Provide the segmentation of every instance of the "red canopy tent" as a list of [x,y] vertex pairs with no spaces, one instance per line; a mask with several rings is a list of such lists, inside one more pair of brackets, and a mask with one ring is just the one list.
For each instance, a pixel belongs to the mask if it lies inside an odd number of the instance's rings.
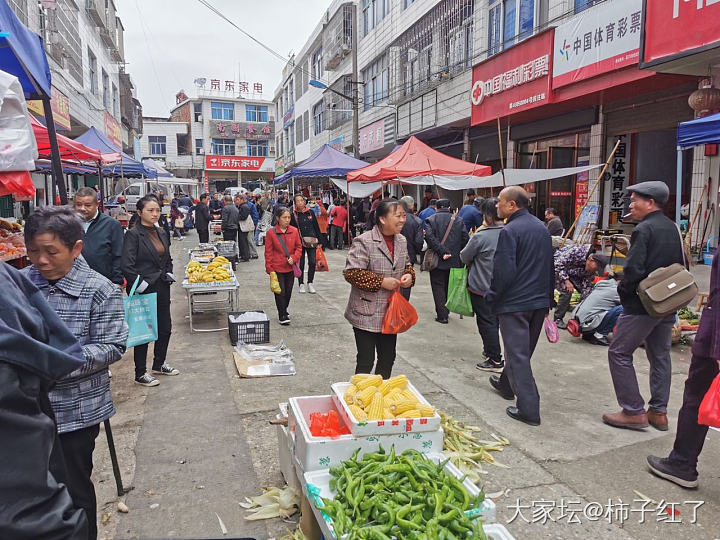
[[[452,189],[447,182],[468,181],[476,181],[478,177],[488,177],[492,172],[489,166],[475,164],[448,156],[428,146],[415,137],[411,137],[402,146],[381,160],[362,168],[347,173],[346,177],[348,182],[358,181],[367,182],[428,184],[437,183]],[[458,184],[454,189],[463,189],[467,186]]]
[[[86,146],[69,138],[58,134],[57,138],[61,160],[76,163],[90,162],[112,163],[120,160],[120,154],[117,152],[104,154],[97,150]],[[38,148],[39,158],[49,159],[51,154],[51,148],[50,139],[47,128],[38,120],[34,116],[30,115],[31,122]]]

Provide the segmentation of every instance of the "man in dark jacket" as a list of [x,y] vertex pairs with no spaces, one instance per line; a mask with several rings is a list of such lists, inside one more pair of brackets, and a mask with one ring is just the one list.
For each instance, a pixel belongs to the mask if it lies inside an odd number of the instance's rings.
[[545,216],[546,226],[551,236],[562,236],[564,233],[564,227],[561,220],[559,216],[557,216],[554,208],[548,207],[545,211]]
[[224,195],[224,204],[221,215],[222,223],[221,228],[223,235],[223,240],[228,241],[233,241],[237,242],[237,237],[239,212],[237,206],[233,203],[233,199],[231,195]]
[[123,285],[124,278],[120,267],[123,247],[123,229],[117,220],[103,213],[99,212],[98,203],[95,190],[89,187],[82,187],[76,191],[74,198],[74,209],[81,217],[85,234],[83,240],[83,247],[82,254],[91,269],[99,273],[117,285]]
[[[623,307],[623,314],[618,320],[616,332],[608,353],[609,366],[617,399],[622,411],[602,416],[604,422],[615,427],[634,429],[643,429],[649,424],[661,431],[668,431],[667,410],[671,380],[671,331],[675,321],[675,312],[663,318],[652,318],[644,308],[637,294],[637,287],[652,271],[675,263],[684,264],[682,242],[679,230],[673,222],[661,212],[669,197],[669,190],[665,182],[652,181],[636,184],[627,188],[631,195],[630,214],[639,222],[631,236],[631,246],[627,256],[622,279],[617,288]],[[643,342],[650,365],[650,385],[651,395],[648,412],[639,390],[636,373],[633,364],[633,353]]]
[[484,198],[475,198],[474,193],[471,201],[469,198],[465,205],[462,206],[458,212],[458,217],[462,219],[467,230],[470,231],[483,225],[483,215],[480,209],[480,205],[484,202]]
[[493,262],[493,272],[491,286],[485,298],[498,316],[505,352],[505,367],[501,376],[490,376],[490,384],[507,400],[517,399],[516,406],[506,408],[508,416],[531,425],[540,425],[539,396],[531,368],[531,358],[543,327],[543,321],[553,303],[554,285],[553,251],[550,235],[542,222],[528,212],[529,194],[519,186],[508,186],[500,192],[497,208],[499,217],[508,220],[499,235]]
[[[433,250],[438,258],[438,265],[435,269],[430,271],[430,281],[436,313],[435,321],[444,324],[448,324],[449,311],[446,307],[450,268],[458,268],[462,266],[459,254],[469,240],[469,235],[461,219],[450,213],[450,203],[448,199],[438,199],[436,203],[437,211],[425,221],[425,236],[428,248]],[[443,241],[447,231],[447,238]]]
[[88,524],[85,512],[73,503],[66,485],[66,471],[48,394],[50,389],[58,380],[83,366],[85,362],[79,343],[32,283],[15,269],[5,263],[0,263],[0,281],[3,285],[3,300],[0,304],[0,395],[2,399],[0,410],[0,499],[0,538],[23,540],[46,538],[69,540],[87,540]]
[[238,247],[240,262],[248,262],[251,256],[247,231],[242,231],[240,228],[240,223],[251,217],[251,211],[247,201],[247,197],[243,194],[235,195],[235,204],[238,210]]
[[199,240],[200,243],[209,243],[209,232],[208,227],[211,220],[210,211],[209,207],[207,206],[208,196],[205,192],[200,197],[200,201],[194,208],[194,216],[195,226],[198,232]]
[[[407,239],[407,248],[410,262],[412,266],[418,262],[418,254],[421,253],[423,244],[423,228],[421,220],[413,214],[414,206],[414,199],[410,196],[403,196],[399,201],[405,210],[406,214],[406,221],[400,233]],[[407,287],[400,290],[401,294],[409,301],[411,288]]]

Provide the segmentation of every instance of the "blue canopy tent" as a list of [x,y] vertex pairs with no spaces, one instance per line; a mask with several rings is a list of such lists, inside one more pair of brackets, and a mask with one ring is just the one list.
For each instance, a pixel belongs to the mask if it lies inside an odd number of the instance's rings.
[[157,175],[157,177],[168,177],[166,178],[174,177],[174,175],[162,167],[158,162],[151,158],[142,158],[142,164],[149,170],[154,171]]
[[57,187],[62,205],[67,203],[67,191],[65,186],[57,140],[53,115],[50,104],[51,90],[51,74],[41,38],[21,23],[6,1],[1,1],[0,6],[0,69],[17,77],[22,87],[26,99],[38,99],[42,100],[44,112],[48,125],[48,133],[51,143],[52,170],[54,179],[53,185]]
[[113,152],[119,152],[121,155],[121,161],[117,164],[103,168],[103,174],[125,177],[140,177],[157,178],[158,174],[154,171],[147,168],[140,162],[129,156],[113,145],[111,141],[102,133],[94,127],[92,127],[74,140],[87,146],[99,150],[104,153]]
[[280,186],[295,178],[317,178],[339,176],[344,176],[350,171],[358,169],[367,165],[367,163],[334,149],[327,145],[323,145],[314,153],[308,158],[300,164],[274,179],[273,186]]
[[682,187],[683,156],[682,150],[699,145],[720,143],[720,113],[716,113],[711,115],[680,123],[677,130],[677,157],[676,188],[678,195],[676,198],[676,220],[679,224],[681,202],[679,194],[681,193]]

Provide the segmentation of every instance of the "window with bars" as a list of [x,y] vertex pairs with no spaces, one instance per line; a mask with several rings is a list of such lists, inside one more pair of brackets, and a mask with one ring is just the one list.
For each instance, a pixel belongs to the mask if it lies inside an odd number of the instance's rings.
[[269,144],[267,140],[261,140],[257,141],[251,140],[247,140],[247,155],[254,157],[267,157],[269,149]]
[[109,109],[110,105],[111,93],[109,77],[106,71],[102,68],[102,81],[103,85],[102,92],[102,101],[104,109]]
[[214,120],[234,120],[234,103],[218,102],[211,102],[211,118]]
[[148,138],[150,149],[150,155],[166,155],[166,136],[149,136]]
[[317,135],[325,130],[325,124],[324,103],[322,100],[313,106],[314,134]]
[[535,0],[491,0],[490,4],[488,22],[488,55],[493,55],[519,42],[533,34],[535,23]]
[[9,0],[9,5],[16,15],[21,22],[26,26],[28,25],[28,4],[27,0]]
[[324,75],[324,71],[322,62],[323,56],[322,49],[322,45],[313,53],[312,58],[312,62],[311,73],[313,79],[321,79]]
[[78,84],[83,84],[84,77],[83,73],[82,44],[80,39],[79,22],[79,13],[77,5],[71,0],[57,0],[55,9],[47,10],[46,28],[48,39],[47,51],[52,58],[67,70],[70,75],[76,80]]
[[205,152],[203,152],[204,147],[204,143],[203,139],[195,139],[195,154],[197,155],[201,155]]
[[202,103],[194,103],[193,105],[193,109],[194,121],[196,122],[200,121],[202,113]]
[[89,73],[88,71],[89,79],[89,85],[90,91],[92,95],[97,95],[98,91],[97,70],[97,59],[90,49],[88,49],[88,59]]
[[225,139],[213,138],[211,142],[211,151],[213,155],[235,155],[235,139]]
[[389,14],[391,7],[391,0],[362,0],[361,8],[362,12],[362,20],[363,36],[367,35],[374,27],[378,24]]

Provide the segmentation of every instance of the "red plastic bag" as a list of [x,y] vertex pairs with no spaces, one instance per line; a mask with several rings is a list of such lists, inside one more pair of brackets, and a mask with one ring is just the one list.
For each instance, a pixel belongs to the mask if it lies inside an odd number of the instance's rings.
[[386,334],[398,334],[406,331],[418,322],[418,315],[414,307],[400,294],[399,290],[396,289],[389,298],[387,310],[383,318],[382,324],[381,333]]
[[698,416],[698,424],[705,425],[712,427],[716,427],[720,428],[720,374],[718,374],[713,381],[708,391],[700,404]]
[[324,252],[322,248],[318,245],[316,252],[316,272],[329,272],[329,268],[327,260]]
[[544,327],[545,333],[547,338],[550,343],[557,343],[559,340],[559,331],[556,323],[546,316],[544,320]]

